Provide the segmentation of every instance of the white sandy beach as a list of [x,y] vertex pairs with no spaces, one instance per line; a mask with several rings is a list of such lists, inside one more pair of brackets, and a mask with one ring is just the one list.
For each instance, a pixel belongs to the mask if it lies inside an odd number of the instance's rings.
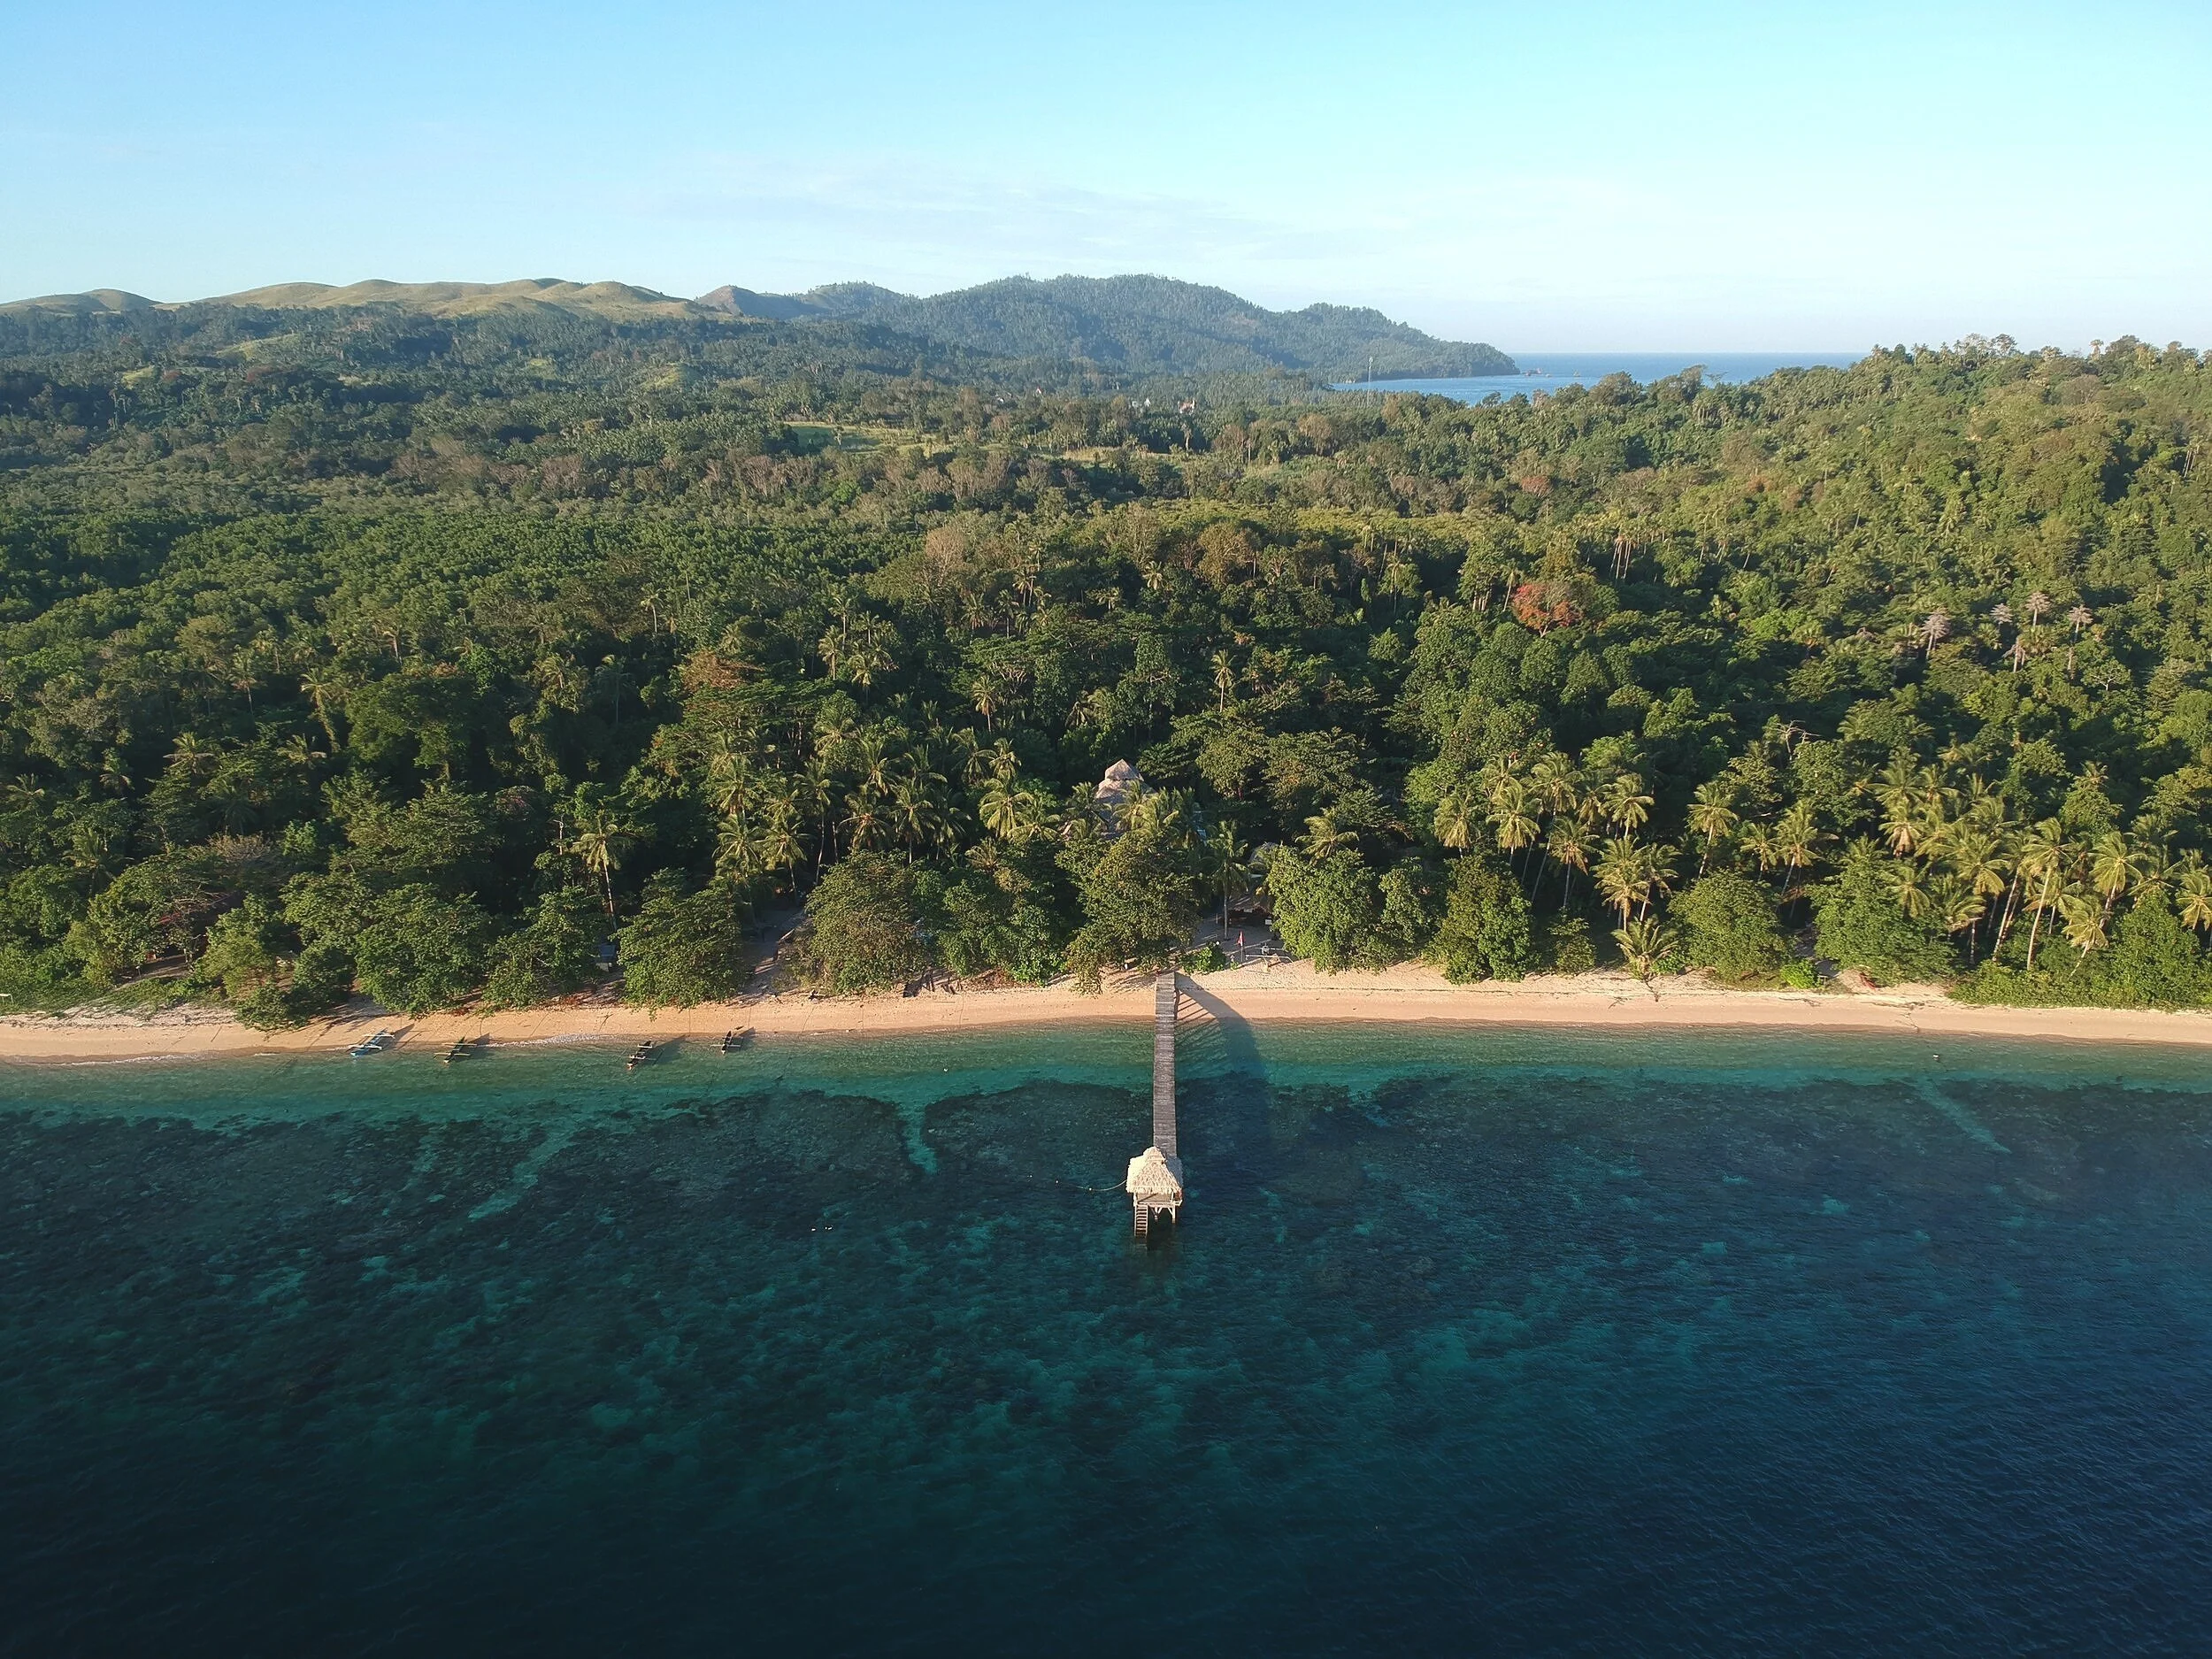
[[[1754,1027],[2212,1046],[2212,1012],[1993,1008],[1954,1003],[1935,987],[1895,987],[1876,991],[1738,991],[1693,978],[1663,979],[1647,987],[1623,973],[1536,977],[1518,983],[1453,986],[1427,968],[1321,976],[1305,963],[1275,963],[1186,979],[1198,1017],[1232,1017],[1256,1022],[1395,1021],[1629,1028]],[[602,998],[578,999],[529,1010],[488,1014],[442,1013],[414,1019],[362,1008],[286,1033],[255,1032],[220,1010],[191,1008],[148,1016],[91,1013],[0,1018],[0,1060],[201,1056],[342,1048],[381,1027],[399,1033],[405,1046],[445,1046],[463,1037],[504,1044],[661,1037],[713,1041],[737,1028],[762,1034],[878,1035],[1063,1022],[1148,1021],[1152,1009],[1150,978],[1133,975],[1090,997],[1067,985],[815,999],[798,993],[657,1012]]]

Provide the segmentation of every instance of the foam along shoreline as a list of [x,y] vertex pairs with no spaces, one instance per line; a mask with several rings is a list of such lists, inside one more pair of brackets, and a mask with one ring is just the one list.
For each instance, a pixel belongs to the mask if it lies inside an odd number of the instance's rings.
[[[1899,987],[1868,992],[1736,991],[1688,977],[1645,986],[1622,973],[1535,977],[1515,984],[1451,985],[1430,969],[1403,967],[1379,973],[1317,974],[1307,963],[1275,964],[1193,978],[1202,1011],[1257,1022],[1423,1022],[1605,1028],[1749,1027],[2212,1046],[2212,1012],[1993,1007],[1955,1003],[1933,987]],[[1071,1022],[1148,1022],[1153,1015],[1150,976],[1133,973],[1086,997],[1070,985],[816,999],[800,994],[657,1011],[603,1000],[486,1015],[441,1013],[412,1019],[373,1009],[354,1010],[291,1032],[258,1033],[217,1009],[175,1010],[151,1016],[81,1014],[0,1018],[0,1061],[222,1057],[257,1053],[340,1052],[381,1028],[396,1033],[401,1048],[441,1051],[460,1039],[487,1039],[491,1046],[680,1039],[718,1041],[726,1032],[749,1027],[760,1035],[882,1036]]]

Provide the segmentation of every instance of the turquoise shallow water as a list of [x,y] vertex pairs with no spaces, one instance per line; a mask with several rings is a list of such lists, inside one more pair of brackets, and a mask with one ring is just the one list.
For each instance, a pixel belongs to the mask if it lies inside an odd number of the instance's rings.
[[1145,1136],[1148,1030],[1095,1028],[853,1045],[786,1039],[732,1057],[693,1048],[632,1079],[606,1048],[511,1049],[449,1071],[429,1056],[0,1069],[0,1651],[217,1653],[1106,1652],[2178,1652],[2212,1642],[2212,1105],[2202,1056],[2156,1050],[1750,1034],[1199,1029],[1186,1041],[1182,1110],[1193,1207],[1180,1233],[1139,1246],[1115,1185]]

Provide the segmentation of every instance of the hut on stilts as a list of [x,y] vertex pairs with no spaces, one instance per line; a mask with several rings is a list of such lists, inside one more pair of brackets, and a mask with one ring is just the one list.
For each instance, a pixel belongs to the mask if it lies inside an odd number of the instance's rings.
[[1184,1197],[1183,1173],[1177,1146],[1175,1080],[1176,1026],[1180,995],[1174,971],[1162,972],[1156,979],[1155,1070],[1153,1087],[1153,1144],[1130,1161],[1125,1186],[1133,1200],[1135,1233],[1148,1235],[1153,1217],[1164,1214],[1171,1221],[1178,1221]]

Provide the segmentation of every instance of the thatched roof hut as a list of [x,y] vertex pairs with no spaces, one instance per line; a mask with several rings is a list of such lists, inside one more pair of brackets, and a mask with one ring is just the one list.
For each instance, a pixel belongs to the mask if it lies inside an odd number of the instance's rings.
[[1171,1158],[1154,1146],[1129,1162],[1126,1187],[1134,1201],[1156,1210],[1178,1210],[1184,1197],[1179,1159]]
[[1135,766],[1126,760],[1118,760],[1107,769],[1095,790],[1095,798],[1102,804],[1119,808],[1133,790],[1141,790],[1144,782],[1141,774]]

